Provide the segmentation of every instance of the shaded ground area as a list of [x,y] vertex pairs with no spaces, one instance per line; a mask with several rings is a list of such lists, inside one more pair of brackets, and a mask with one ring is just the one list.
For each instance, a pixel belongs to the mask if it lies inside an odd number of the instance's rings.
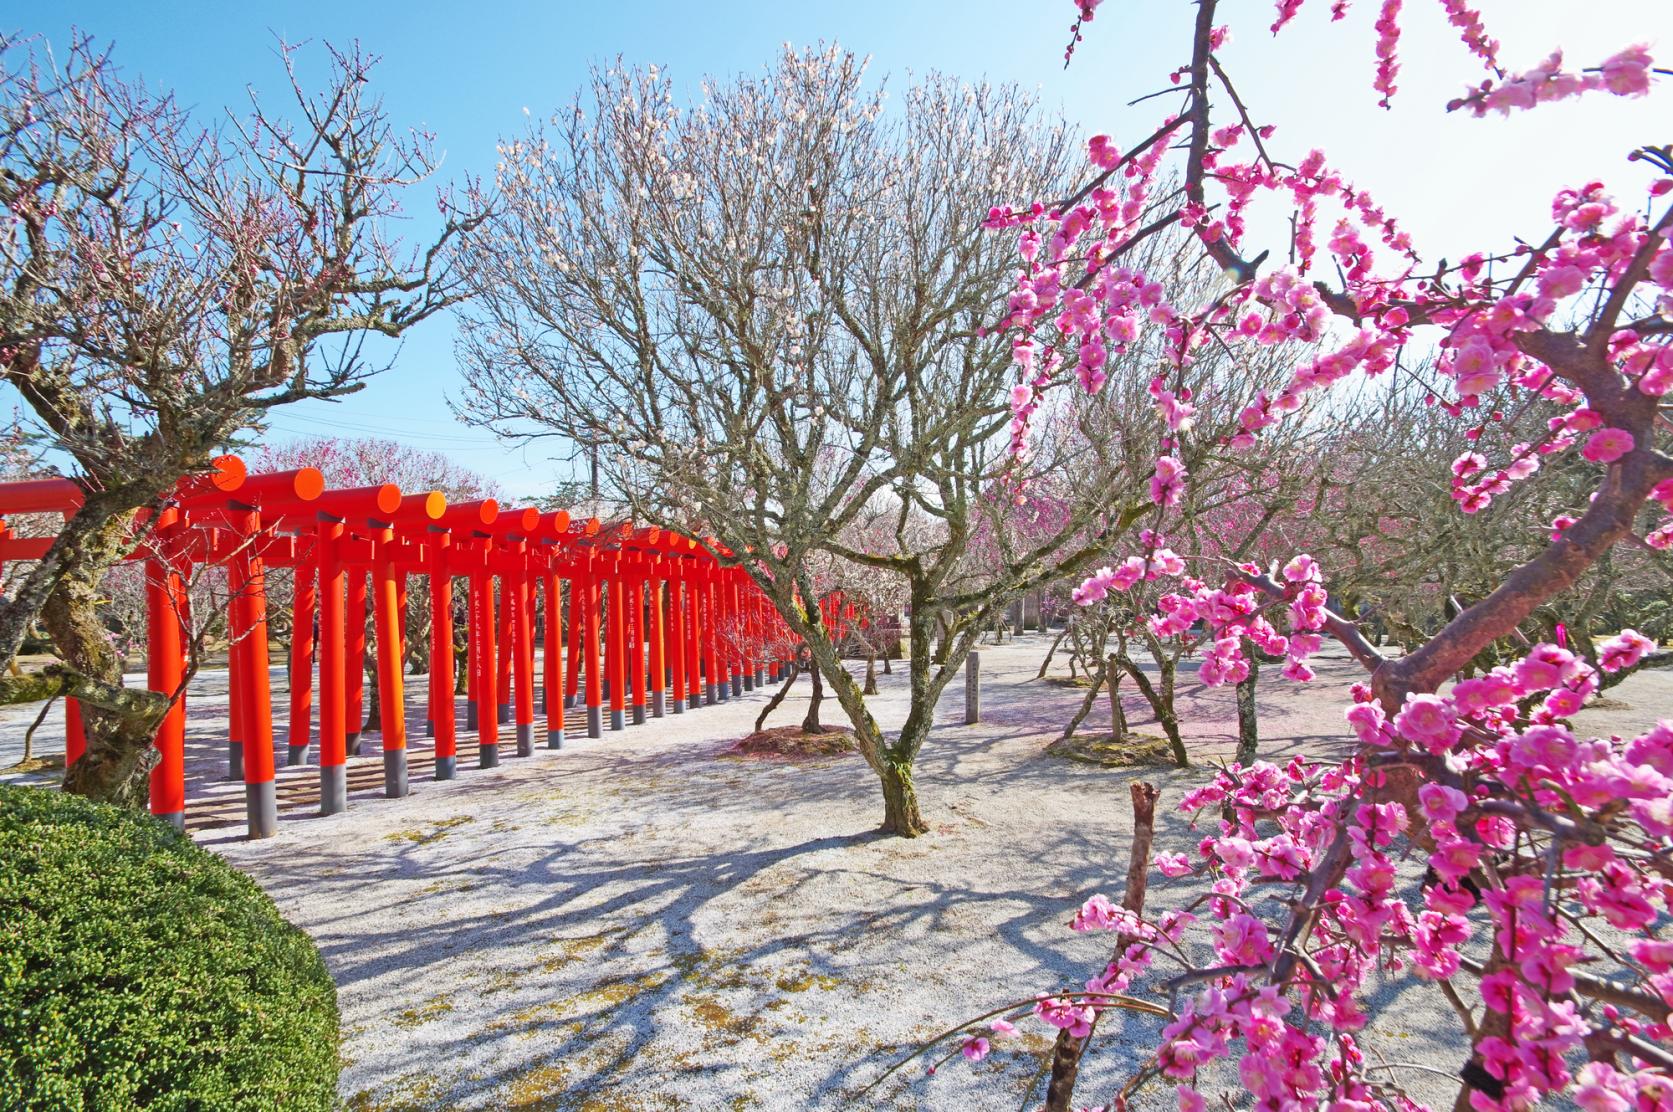
[[[868,1093],[861,1090],[922,1038],[1009,1001],[1083,980],[1106,960],[1105,941],[1066,930],[1073,907],[1093,891],[1117,889],[1127,856],[1128,781],[1142,775],[1164,789],[1157,849],[1187,849],[1197,838],[1172,809],[1202,770],[1105,768],[1044,755],[1081,692],[1031,679],[1046,641],[1027,638],[983,652],[984,724],[962,727],[963,688],[951,686],[918,774],[931,834],[909,842],[874,835],[882,810],[875,777],[855,755],[782,760],[716,759],[751,729],[764,693],[523,758],[506,755],[499,770],[476,771],[473,746],[462,733],[459,780],[428,781],[421,680],[409,694],[414,793],[405,800],[382,799],[375,738],[359,768],[349,812],[322,820],[305,803],[283,814],[278,837],[254,844],[241,840],[242,787],[223,782],[224,676],[205,676],[194,695],[189,814],[231,817],[234,825],[199,829],[198,837],[252,874],[319,944],[338,983],[345,1025],[343,1095],[354,1109],[751,1109],[875,1107],[954,1109],[1017,1107],[1036,1062],[1003,1049],[983,1064],[952,1063],[927,1080],[919,1069]],[[1327,656],[1313,685],[1262,685],[1263,756],[1274,760],[1340,745],[1347,685],[1360,675],[1348,660]],[[1393,1059],[1456,1068],[1455,1021],[1414,994],[1389,1011],[1373,1038]],[[1198,758],[1230,755],[1236,743],[1231,690],[1206,691],[1182,674],[1180,711]],[[1593,729],[1628,730],[1673,708],[1673,675],[1651,672],[1616,689]],[[1113,1023],[1079,1090],[1085,1102],[1108,1098],[1149,1039],[1148,1027]],[[886,726],[903,717],[905,674],[885,677],[874,707]],[[0,713],[0,764],[10,764],[31,710]],[[304,800],[315,769],[281,771],[282,790]],[[768,725],[799,722],[805,684]],[[1139,698],[1125,703],[1134,730],[1154,730]],[[1175,901],[1182,891],[1157,877],[1152,907]],[[1023,1048],[1044,1049],[1046,1030],[1029,1024]],[[1441,1077],[1429,1099],[1450,1101],[1452,1087]],[[62,745],[49,720],[45,744]]]

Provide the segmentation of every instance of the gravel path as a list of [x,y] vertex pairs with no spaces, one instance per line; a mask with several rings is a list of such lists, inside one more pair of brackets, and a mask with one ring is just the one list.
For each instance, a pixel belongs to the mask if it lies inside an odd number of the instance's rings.
[[[1032,678],[1046,642],[1028,637],[983,651],[983,725],[962,727],[963,686],[951,685],[918,773],[930,835],[911,841],[876,836],[882,806],[875,778],[856,755],[791,764],[727,757],[722,750],[749,729],[765,693],[520,759],[477,772],[463,737],[458,781],[415,780],[410,798],[386,801],[370,786],[338,817],[286,812],[275,839],[243,842],[238,824],[198,831],[201,840],[251,874],[318,943],[338,982],[345,1029],[343,1094],[351,1109],[573,1109],[1008,1108],[1020,1103],[1035,1060],[1002,1051],[976,1067],[957,1061],[928,1079],[919,1068],[866,1093],[859,1091],[924,1037],[1011,1000],[1084,979],[1106,958],[1106,941],[1066,930],[1073,907],[1094,890],[1117,891],[1127,852],[1129,772],[1077,764],[1042,754],[1082,692]],[[1356,666],[1333,656],[1312,685],[1263,684],[1263,756],[1275,760],[1340,743],[1340,713]],[[1459,1060],[1454,1019],[1412,994],[1373,1035],[1389,1057],[1452,1070]],[[215,712],[225,676],[205,676],[194,696],[189,812],[242,801],[239,786],[224,783]],[[1195,755],[1229,753],[1233,738],[1231,690],[1205,691],[1183,675],[1180,703]],[[1598,727],[1624,730],[1673,708],[1673,675],[1636,676],[1616,692]],[[1104,1100],[1144,1047],[1146,1027],[1112,1025],[1079,1093]],[[1144,769],[1164,790],[1157,849],[1187,849],[1196,839],[1172,808],[1201,770]],[[0,765],[11,763],[31,712],[15,707],[0,714]],[[904,677],[898,670],[873,703],[886,727],[904,716]],[[1152,888],[1154,909],[1180,894],[1164,881]],[[1126,705],[1137,730],[1150,720],[1135,695]],[[43,745],[60,752],[61,727],[49,718]],[[409,714],[422,726],[422,686],[409,693]],[[802,711],[793,697],[772,721],[795,722]],[[1451,1084],[1437,1077],[1430,1099],[1450,1102]],[[282,771],[281,780],[307,781],[312,768]],[[1029,1034],[1024,1047],[1044,1048],[1044,1034]]]

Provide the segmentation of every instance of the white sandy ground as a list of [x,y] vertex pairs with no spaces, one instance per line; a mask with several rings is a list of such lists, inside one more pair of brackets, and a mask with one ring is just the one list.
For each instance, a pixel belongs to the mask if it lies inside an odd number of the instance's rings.
[[[1203,770],[1107,770],[1043,755],[1082,692],[1032,679],[1046,642],[1035,635],[982,652],[984,723],[962,726],[963,684],[951,684],[917,772],[930,835],[910,841],[875,834],[882,808],[875,777],[857,756],[791,764],[722,757],[722,749],[749,730],[766,693],[534,754],[479,772],[473,742],[461,733],[460,778],[440,784],[416,775],[408,799],[382,799],[374,737],[347,813],[324,819],[303,808],[283,812],[277,837],[248,843],[239,823],[198,831],[198,839],[252,875],[318,944],[338,984],[344,1023],[342,1094],[352,1109],[579,1109],[1017,1108],[1031,1076],[1050,1032],[1036,1023],[981,1065],[952,1061],[931,1079],[915,1066],[874,1090],[864,1088],[924,1037],[1002,1004],[1083,980],[1106,961],[1108,940],[1066,930],[1074,906],[1098,889],[1118,898],[1131,820],[1127,784],[1140,775],[1163,787],[1157,849],[1187,850],[1197,840],[1173,808]],[[1263,756],[1276,760],[1341,744],[1345,689],[1358,667],[1336,655],[1307,687],[1274,678],[1261,689]],[[1405,982],[1390,980],[1369,1042],[1389,1059],[1452,1073],[1462,1059],[1453,1016]],[[242,788],[224,781],[224,673],[202,676],[193,690],[188,811],[240,818]],[[1151,1028],[1111,1014],[1077,1091],[1084,1103],[1107,1100],[1144,1051]],[[1586,723],[1595,732],[1627,731],[1673,711],[1673,674],[1633,676]],[[1183,673],[1180,706],[1197,756],[1229,753],[1233,735],[1231,690],[1207,691]],[[33,707],[0,711],[0,767],[15,761]],[[899,667],[872,703],[886,727],[901,721],[905,676]],[[1418,1082],[1419,1096],[1450,1104],[1454,1083],[1440,1076]],[[1153,877],[1152,910],[1180,899],[1183,886]],[[412,733],[422,733],[422,677],[407,694]],[[50,751],[62,745],[57,709],[36,741]],[[798,721],[805,682],[772,722]],[[280,770],[281,786],[311,783],[311,768]],[[1127,712],[1141,732],[1149,718],[1132,691]],[[1171,1094],[1159,1086],[1147,1106],[1172,1107]]]

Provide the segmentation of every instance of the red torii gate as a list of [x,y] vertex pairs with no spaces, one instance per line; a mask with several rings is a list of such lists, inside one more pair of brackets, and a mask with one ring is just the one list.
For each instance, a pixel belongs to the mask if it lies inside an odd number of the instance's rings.
[[[458,770],[452,580],[467,581],[467,731],[476,731],[479,768],[499,764],[501,714],[513,724],[517,756],[532,754],[536,727],[535,614],[542,614],[545,629],[541,704],[549,749],[564,744],[566,708],[586,707],[588,737],[602,737],[605,701],[612,731],[664,714],[670,692],[674,714],[729,698],[778,677],[783,661],[761,659],[780,618],[740,568],[724,566],[698,540],[654,528],[573,520],[566,511],[503,510],[491,499],[449,506],[440,491],[405,494],[392,484],[329,491],[316,468],[249,476],[241,459],[227,455],[208,474],[183,480],[154,517],[135,520],[145,531],[130,557],[146,567],[148,689],[174,695],[185,678],[190,579],[194,567],[224,565],[230,582],[228,775],[244,782],[250,837],[270,837],[277,824],[275,753],[268,655],[266,573],[270,567],[290,567],[295,577],[286,764],[307,764],[311,737],[317,736],[321,815],[347,808],[347,757],[358,752],[364,700],[365,624],[369,607],[374,630],[385,793],[396,798],[409,793],[404,694],[406,587],[410,574],[429,576],[431,608],[430,678],[426,733],[434,737],[435,779],[452,779]],[[71,517],[82,503],[80,488],[65,478],[0,484],[0,561],[41,559],[54,538],[17,538],[5,527],[4,514],[51,512]],[[184,694],[161,721],[155,740],[162,759],[151,775],[150,811],[181,829],[185,825]],[[66,765],[81,755],[80,709],[68,699]],[[316,663],[319,678],[317,720],[312,698]]]

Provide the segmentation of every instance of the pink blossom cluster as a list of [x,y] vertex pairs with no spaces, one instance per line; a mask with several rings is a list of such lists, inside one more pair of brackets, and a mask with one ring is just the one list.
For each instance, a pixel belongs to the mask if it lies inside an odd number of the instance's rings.
[[[1306,555],[1296,557],[1281,570],[1281,581],[1269,580],[1270,589],[1262,590],[1260,568],[1243,564],[1224,583],[1217,585],[1182,577],[1182,592],[1161,595],[1156,614],[1148,620],[1151,631],[1160,637],[1179,636],[1200,620],[1205,626],[1205,648],[1199,676],[1207,687],[1240,682],[1251,672],[1243,647],[1246,641],[1268,654],[1285,658],[1284,675],[1301,682],[1313,677],[1306,659],[1320,648],[1323,638],[1316,632],[1326,625],[1326,595],[1316,563]],[[1280,607],[1287,623],[1288,634],[1279,633],[1267,613]]]
[[[1168,877],[1200,872],[1212,886],[1202,915],[1173,910],[1147,920],[1093,895],[1076,914],[1072,929],[1116,931],[1126,944],[1082,996],[1043,1000],[1036,1012],[1047,1024],[1076,1032],[1087,1028],[1110,994],[1125,991],[1161,961],[1182,967],[1196,991],[1182,998],[1155,1054],[1155,1069],[1178,1082],[1181,1109],[1205,1107],[1192,1082],[1211,1063],[1231,1060],[1259,1107],[1415,1107],[1366,1066],[1356,1037],[1368,1022],[1362,999],[1374,972],[1408,970],[1428,980],[1474,978],[1487,1015],[1504,1020],[1478,1047],[1491,1085],[1472,1092],[1472,1108],[1525,1108],[1563,1092],[1587,1109],[1673,1108],[1673,1074],[1646,1061],[1631,1069],[1611,1057],[1576,1067],[1575,1054],[1587,1048],[1665,1046],[1673,1035],[1673,945],[1644,932],[1673,912],[1673,882],[1657,864],[1673,852],[1673,722],[1629,740],[1580,738],[1563,722],[1598,685],[1596,671],[1572,651],[1543,643],[1518,662],[1457,683],[1447,694],[1412,694],[1392,719],[1366,697],[1347,713],[1366,749],[1349,763],[1234,766],[1185,798],[1184,810],[1224,815],[1195,855],[1159,854],[1153,864]],[[1337,882],[1321,895],[1311,932],[1290,939],[1256,907],[1277,892],[1279,905],[1309,898],[1303,889],[1344,832],[1348,851]],[[1407,840],[1413,817],[1402,803],[1374,798],[1387,766],[1417,761],[1429,772],[1416,797],[1431,847]],[[1599,667],[1608,673],[1633,666],[1653,645],[1629,629],[1598,647]],[[1402,860],[1416,851],[1431,873],[1415,904],[1400,891]],[[1190,960],[1179,941],[1193,927],[1205,932],[1214,956],[1206,966]],[[1637,940],[1611,946],[1600,939],[1620,931]],[[1316,582],[1303,564],[1300,582]]]
[[1489,68],[1497,71],[1498,41],[1489,37],[1478,12],[1463,0],[1440,0],[1446,12],[1450,23],[1459,30],[1462,39],[1467,47]]
[[[1562,644],[1534,645],[1520,661],[1461,679],[1447,672],[1483,645],[1449,627],[1447,656],[1428,675],[1365,650],[1378,689],[1359,685],[1346,722],[1360,744],[1347,761],[1226,768],[1184,804],[1218,824],[1192,854],[1164,852],[1153,863],[1164,876],[1201,878],[1202,895],[1186,909],[1140,918],[1094,896],[1071,925],[1118,936],[1115,959],[1078,991],[1040,997],[1031,1010],[1048,1026],[1083,1035],[1114,997],[1172,963],[1182,973],[1160,983],[1171,1013],[1150,1068],[1174,1081],[1181,1109],[1204,1109],[1203,1067],[1234,1064],[1242,1092],[1219,1096],[1261,1107],[1414,1108],[1395,1073],[1367,1064],[1359,1042],[1371,974],[1405,972],[1440,983],[1470,1035],[1471,1108],[1524,1109],[1560,1095],[1587,1109],[1673,1109],[1673,944],[1661,939],[1673,899],[1673,724],[1664,721],[1636,738],[1583,738],[1569,723],[1609,674],[1633,667],[1655,646],[1631,629],[1597,646],[1589,660]],[[1159,580],[1148,632],[1200,642],[1205,684],[1236,683],[1251,673],[1246,646],[1286,658],[1285,675],[1303,681],[1325,634],[1365,648],[1350,625],[1329,611],[1319,567],[1305,555],[1270,573],[1242,564],[1217,579],[1194,579],[1159,534],[1185,500],[1198,350],[1306,346],[1283,387],[1254,396],[1224,446],[1245,448],[1337,382],[1411,368],[1440,340],[1434,371],[1453,385],[1431,399],[1455,415],[1481,413],[1474,432],[1536,404],[1550,420],[1529,442],[1462,452],[1451,466],[1452,495],[1464,512],[1478,512],[1562,453],[1597,467],[1595,501],[1551,520],[1553,575],[1588,542],[1617,539],[1643,507],[1665,515],[1640,538],[1651,547],[1673,548],[1673,478],[1660,442],[1662,398],[1672,389],[1673,154],[1649,147],[1633,156],[1654,169],[1646,199],[1618,202],[1595,180],[1556,195],[1552,230],[1509,249],[1425,268],[1401,224],[1315,150],[1291,165],[1267,154],[1273,130],[1236,94],[1217,59],[1228,29],[1196,30],[1193,61],[1168,75],[1186,95],[1146,138],[1090,143],[1091,184],[1061,204],[993,209],[988,225],[1018,234],[1023,261],[1003,325],[1027,344],[1015,406],[1024,425],[1039,393],[1072,376],[1095,392],[1137,342],[1162,367],[1149,390],[1157,414],[1152,522],[1138,554],[1096,572],[1074,592],[1084,606]],[[1560,52],[1527,72],[1511,74],[1468,0],[1439,0],[1447,18],[1490,77],[1451,106],[1482,116],[1594,92],[1642,96],[1661,74],[1645,47],[1628,47],[1591,70],[1565,70]],[[1189,230],[1226,280],[1196,307],[1134,268],[1132,247],[1170,223]],[[1290,217],[1288,265],[1262,268],[1243,248],[1251,205],[1265,198]],[[1385,104],[1395,91],[1403,3],[1379,0],[1373,83]],[[1185,151],[1185,188],[1159,190],[1165,151]],[[1206,967],[1181,943],[1187,930],[1203,935],[1214,956]],[[1304,0],[1276,0],[1275,33],[1295,18]]]
[[1146,544],[1146,555],[1129,557],[1119,565],[1101,567],[1070,593],[1074,602],[1084,607],[1103,601],[1110,591],[1128,591],[1138,582],[1182,575],[1186,568],[1185,559],[1160,543],[1160,538],[1147,532],[1142,539]]
[[1555,51],[1541,64],[1527,71],[1498,80],[1485,81],[1448,106],[1450,110],[1464,108],[1480,118],[1492,110],[1506,115],[1514,109],[1529,109],[1539,104],[1570,98],[1592,91],[1606,91],[1617,96],[1641,96],[1649,91],[1654,73],[1653,59],[1645,46],[1635,45],[1617,52],[1594,70],[1578,72],[1563,69],[1563,52]]
[[[1500,396],[1517,391],[1572,412],[1540,443],[1515,446],[1511,459],[1460,478],[1454,495],[1467,513],[1484,508],[1553,453],[1577,450],[1594,463],[1620,462],[1636,447],[1633,432],[1617,425],[1589,426],[1588,398],[1574,382],[1531,352],[1529,339],[1572,312],[1573,299],[1631,280],[1661,314],[1673,312],[1673,249],[1663,243],[1645,266],[1639,256],[1666,233],[1643,208],[1618,205],[1597,181],[1560,193],[1552,205],[1557,231],[1547,243],[1495,258],[1477,253],[1435,274],[1421,274],[1407,233],[1371,196],[1313,151],[1293,167],[1272,161],[1259,149],[1240,156],[1250,137],[1270,139],[1273,129],[1248,117],[1213,129],[1200,163],[1205,185],[1223,196],[1176,201],[1178,218],[1216,258],[1238,257],[1250,204],[1263,195],[1275,197],[1293,212],[1292,265],[1239,280],[1231,291],[1195,312],[1174,305],[1159,283],[1122,260],[1125,250],[1157,226],[1156,184],[1164,153],[1193,122],[1188,112],[1164,117],[1154,135],[1123,152],[1108,135],[1093,137],[1087,153],[1099,176],[1069,204],[993,208],[988,226],[1016,229],[1024,262],[1003,323],[1021,338],[1011,446],[1025,454],[1030,416],[1060,370],[1071,371],[1086,392],[1101,390],[1113,359],[1132,350],[1151,328],[1171,369],[1153,393],[1161,425],[1152,498],[1165,509],[1181,503],[1187,480],[1174,433],[1188,430],[1193,353],[1205,344],[1310,345],[1315,352],[1297,364],[1288,385],[1249,404],[1229,444],[1248,448],[1264,429],[1305,408],[1310,394],[1357,374],[1375,376],[1393,368],[1422,327],[1445,332],[1437,372],[1454,381],[1456,401],[1437,400],[1455,413],[1482,407],[1485,421],[1505,419]],[[1525,92],[1536,100],[1596,87],[1624,96],[1646,91],[1657,72],[1643,47],[1620,51],[1595,71],[1563,79],[1554,65],[1503,81],[1479,99],[1488,106]],[[1607,348],[1622,380],[1657,398],[1673,386],[1673,351],[1664,332],[1621,327]],[[1468,3],[1442,0],[1444,10],[1474,54],[1493,69],[1499,50]],[[1378,20],[1379,89],[1391,94],[1401,3],[1384,0]],[[1310,278],[1323,253],[1344,281],[1334,295]],[[1295,0],[1279,0],[1276,31],[1302,6]],[[1673,177],[1651,183],[1651,198],[1667,195]],[[1670,521],[1650,532],[1658,545],[1673,533]],[[1215,27],[1211,44],[1225,41],[1225,28]],[[1346,315],[1354,328],[1334,327]]]
[[[1035,1012],[1045,1023],[1077,1033],[1162,959],[1183,966],[1200,989],[1177,1009],[1155,1054],[1160,1073],[1187,1083],[1214,1060],[1239,1060],[1239,1076],[1263,1107],[1412,1105],[1367,1071],[1354,1035],[1368,1022],[1361,998],[1372,971],[1406,969],[1431,980],[1475,977],[1486,1009],[1505,1017],[1504,1032],[1481,1040],[1477,1049],[1496,1090],[1474,1092],[1473,1108],[1521,1108],[1563,1092],[1592,1109],[1673,1107],[1673,1074],[1650,1063],[1630,1070],[1600,1059],[1576,1071],[1567,1062],[1577,1050],[1613,1039],[1626,1049],[1673,1038],[1673,945],[1643,933],[1673,910],[1673,879],[1655,865],[1673,851],[1673,722],[1632,739],[1582,739],[1566,724],[1610,673],[1633,667],[1656,646],[1630,628],[1596,646],[1596,667],[1563,645],[1537,644],[1522,660],[1455,683],[1446,693],[1410,693],[1391,717],[1360,684],[1346,720],[1364,748],[1348,763],[1234,766],[1184,798],[1185,811],[1232,814],[1190,855],[1161,852],[1152,863],[1166,877],[1201,873],[1213,885],[1205,916],[1173,910],[1150,921],[1095,895],[1083,903],[1070,928],[1116,932],[1124,940],[1116,959],[1087,983],[1087,995],[1042,999]],[[1099,572],[1076,595],[1083,605],[1167,573],[1180,577],[1182,591],[1160,595],[1150,628],[1160,636],[1179,635],[1198,621],[1208,628],[1202,677],[1207,685],[1235,682],[1247,674],[1243,642],[1288,657],[1285,676],[1304,681],[1329,619],[1317,561],[1301,554],[1270,578],[1245,565],[1217,586],[1184,577],[1181,560],[1146,533],[1148,555]],[[1254,908],[1255,886],[1294,885],[1297,898],[1337,843],[1349,847],[1339,882],[1321,894],[1310,936],[1288,942]],[[1416,907],[1396,890],[1412,819],[1422,819],[1430,878]],[[1425,771],[1414,815],[1376,792],[1389,764],[1417,764]],[[1193,924],[1209,932],[1215,959],[1205,970],[1187,960],[1179,939]],[[1633,987],[1599,1002],[1576,986],[1595,986],[1601,969]],[[1606,929],[1643,936],[1622,951],[1597,942]],[[1289,634],[1278,634],[1266,614],[1279,606],[1287,611]],[[1195,1087],[1180,1086],[1180,1108],[1204,1107]],[[1465,957],[1483,943],[1497,956],[1486,964]]]

